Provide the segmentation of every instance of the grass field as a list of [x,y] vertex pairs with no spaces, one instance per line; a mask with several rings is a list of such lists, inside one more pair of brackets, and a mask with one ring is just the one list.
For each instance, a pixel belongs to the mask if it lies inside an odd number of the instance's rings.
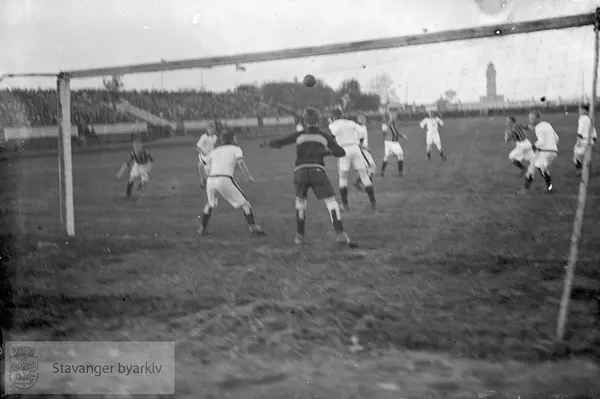
[[[512,146],[503,144],[503,118],[447,120],[441,136],[449,160],[444,165],[435,152],[428,163],[424,153],[424,134],[413,126],[406,129],[409,139],[403,143],[406,157],[405,179],[396,178],[393,161],[385,178],[375,182],[380,213],[372,216],[365,193],[350,191],[351,212],[343,215],[348,235],[367,247],[354,250],[335,247],[325,205],[311,198],[307,218],[308,242],[303,249],[291,245],[295,228],[292,171],[294,148],[275,150],[260,149],[257,141],[239,140],[256,181],[252,186],[239,179],[268,237],[250,237],[242,214],[223,202],[215,211],[208,238],[195,235],[205,198],[197,183],[194,147],[152,151],[157,163],[150,186],[133,201],[124,199],[124,183],[114,177],[127,151],[74,156],[76,239],[57,239],[59,221],[57,162],[55,158],[21,159],[7,164],[10,192],[2,202],[12,213],[11,229],[19,246],[18,266],[13,267],[14,297],[13,337],[70,340],[173,340],[177,342],[177,396],[194,398],[380,398],[471,397],[548,397],[553,394],[598,396],[597,369],[586,361],[541,362],[550,357],[578,189],[571,158],[576,115],[549,116],[561,138],[561,153],[553,168],[555,194],[544,194],[539,176],[530,195],[514,195],[523,183],[506,157]],[[594,300],[600,275],[599,260],[600,170],[592,176],[567,337],[571,354],[599,353],[599,304]],[[375,159],[383,154],[379,130],[372,128],[369,136]],[[362,350],[350,351],[352,336],[358,337]],[[331,179],[337,181],[334,159],[328,161]]]

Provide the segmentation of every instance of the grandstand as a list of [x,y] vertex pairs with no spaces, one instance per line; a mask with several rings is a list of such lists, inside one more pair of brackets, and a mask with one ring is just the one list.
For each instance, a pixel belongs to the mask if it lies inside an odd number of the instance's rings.
[[[220,93],[204,91],[120,91],[116,100],[107,90],[76,90],[72,92],[72,111],[73,136],[83,138],[93,131],[91,143],[129,141],[132,136],[144,133],[147,138],[168,136],[173,132],[178,135],[197,135],[204,128],[207,120],[214,118],[228,120],[230,125],[246,129],[252,137],[261,135],[258,127],[279,125],[289,127],[294,125],[293,114],[316,98],[322,98],[321,94],[302,99],[291,98],[284,92],[301,92],[306,89],[300,84],[292,82],[267,83],[261,90],[252,86],[241,87],[237,90]],[[11,148],[22,148],[25,140],[30,150],[53,148],[53,142],[49,137],[56,137],[57,97],[55,90],[40,90],[14,89],[0,91],[0,136],[5,142],[19,143]],[[462,102],[451,104],[433,100],[430,104],[391,104],[382,108],[404,120],[418,120],[429,110],[437,110],[447,117],[465,117],[481,115],[503,115],[508,113],[521,112],[532,107],[543,107],[546,113],[567,112],[576,111],[578,100],[551,99],[545,102],[532,100],[518,101]],[[341,94],[328,95],[328,100],[319,106],[326,111],[339,103]],[[358,110],[370,117],[377,119],[378,108]],[[162,132],[162,128],[167,127],[170,132]],[[282,93],[279,97],[271,93]],[[94,135],[102,137],[96,141]],[[29,131],[25,128],[37,128]]]

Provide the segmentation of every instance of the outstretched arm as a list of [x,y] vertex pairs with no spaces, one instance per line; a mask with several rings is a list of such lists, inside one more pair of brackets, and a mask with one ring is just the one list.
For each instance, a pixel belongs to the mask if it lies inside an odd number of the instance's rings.
[[338,144],[334,136],[330,134],[324,135],[327,140],[327,147],[331,154],[335,157],[340,158],[345,156],[346,155],[346,151]]
[[133,161],[133,155],[131,155],[131,156],[128,160],[123,163],[120,169],[117,174],[117,178],[121,178],[123,174],[127,169],[129,167],[130,167]]
[[280,148],[285,146],[290,145],[295,143],[298,136],[299,132],[295,132],[286,136],[279,138],[271,140],[267,140],[259,147],[264,148]]
[[116,176],[120,179],[125,171],[126,171],[127,167],[127,163],[123,163],[121,167]]

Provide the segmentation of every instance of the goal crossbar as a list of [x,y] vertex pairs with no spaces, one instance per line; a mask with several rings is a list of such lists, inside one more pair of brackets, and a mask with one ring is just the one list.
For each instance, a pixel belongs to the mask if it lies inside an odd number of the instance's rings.
[[165,61],[132,65],[62,71],[62,75],[72,78],[87,78],[112,75],[118,75],[157,72],[231,65],[255,63],[270,61],[370,51],[465,40],[515,35],[549,30],[564,29],[593,25],[595,18],[595,13],[589,13],[563,17],[511,23],[412,35],[316,46],[251,53],[171,61]]

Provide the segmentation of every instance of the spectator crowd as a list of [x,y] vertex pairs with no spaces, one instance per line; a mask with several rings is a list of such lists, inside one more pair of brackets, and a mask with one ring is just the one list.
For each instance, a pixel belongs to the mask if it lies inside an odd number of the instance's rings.
[[[313,106],[324,111],[344,103],[344,108],[360,111],[373,111],[378,109],[380,102],[379,96],[371,93],[363,93],[358,82],[354,80],[343,82],[339,89],[335,90],[320,80],[310,89],[297,80],[293,82],[269,82],[261,86],[249,85],[240,85],[235,90],[218,93],[214,92],[191,90],[169,91],[138,91],[124,90],[120,78],[115,77],[106,82],[104,89],[73,90],[71,97],[71,122],[80,127],[101,124],[131,123],[136,121],[132,117],[118,110],[117,103],[124,100],[136,107],[173,122],[209,119],[275,117],[294,115],[307,106]],[[28,89],[13,89],[0,91],[0,127],[41,126],[57,124],[58,104],[56,90]]]
[[[162,91],[121,91],[115,94],[105,90],[73,90],[71,100],[72,123],[81,126],[98,124],[130,123],[136,120],[117,110],[115,103],[124,99],[134,106],[171,121],[200,120],[213,118],[272,117],[283,116],[281,112],[261,102],[260,97],[246,91],[231,91],[220,93],[189,91],[168,92]],[[57,121],[58,104],[56,90],[40,90],[15,89],[0,91],[0,127],[9,127],[55,125]]]

